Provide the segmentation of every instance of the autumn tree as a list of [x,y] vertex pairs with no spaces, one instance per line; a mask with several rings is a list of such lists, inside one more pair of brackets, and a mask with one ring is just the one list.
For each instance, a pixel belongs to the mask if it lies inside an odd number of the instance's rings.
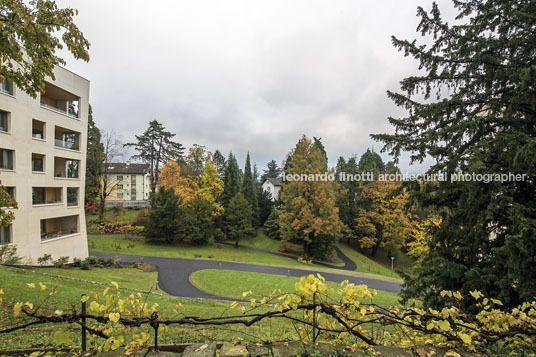
[[89,104],[88,123],[87,150],[86,155],[86,171],[85,194],[85,203],[96,202],[99,196],[100,185],[103,178],[103,163],[105,158],[104,147],[103,143],[101,141],[101,132],[93,120],[92,108]]
[[371,253],[374,257],[380,247],[387,247],[391,249],[395,249],[401,247],[411,233],[413,228],[412,217],[406,206],[408,201],[408,193],[403,190],[398,182],[392,181],[384,181],[376,180],[366,185],[360,195],[360,198],[362,207],[358,212],[356,219],[356,237],[361,247],[365,249],[371,249]]
[[181,168],[179,164],[174,160],[170,160],[165,163],[162,168],[159,177],[159,182],[157,186],[159,188],[162,186],[169,188],[173,188],[175,193],[181,197],[181,202],[185,204],[192,200],[196,195],[196,193],[199,189],[199,184],[194,178],[182,175]]
[[209,160],[207,160],[204,166],[203,173],[201,181],[200,188],[195,194],[198,198],[208,203],[211,208],[211,215],[215,217],[221,216],[223,214],[224,210],[223,206],[219,203],[219,198],[223,192],[224,188],[223,182],[220,178],[213,163]]
[[150,177],[151,181],[151,190],[154,194],[159,178],[161,166],[166,162],[172,160],[179,160],[182,156],[184,149],[180,143],[173,141],[175,134],[165,130],[164,126],[156,120],[149,122],[149,126],[143,134],[134,136],[138,142],[125,144],[125,147],[132,147],[139,153],[132,158],[149,164]]
[[190,176],[199,182],[203,174],[204,165],[207,160],[211,160],[212,154],[206,150],[205,146],[195,144],[188,149],[188,154],[180,160],[182,174],[185,176]]
[[235,241],[235,247],[238,247],[239,241],[246,238],[253,236],[255,232],[251,224],[252,220],[252,209],[249,203],[241,192],[238,192],[230,201],[228,206],[225,210],[224,216],[225,232],[229,240]]
[[[441,213],[442,223],[434,233],[430,250],[421,268],[405,280],[404,295],[421,298],[427,305],[442,305],[437,296],[441,290],[460,290],[463,295],[475,289],[503,301],[505,307],[512,307],[536,297],[536,271],[533,258],[536,254],[536,207],[533,202],[536,195],[536,131],[534,54],[536,50],[536,3],[532,1],[504,0],[453,1],[456,21],[445,21],[438,4],[432,3],[430,12],[420,7],[417,12],[420,21],[417,31],[425,40],[392,38],[393,45],[405,55],[415,59],[417,73],[401,80],[401,90],[387,92],[394,103],[408,111],[404,116],[388,118],[394,129],[391,133],[372,136],[384,143],[384,149],[397,158],[408,151],[412,162],[421,162],[427,157],[434,162],[429,174],[446,174],[448,180],[429,187],[421,202]],[[525,180],[490,181],[479,180],[450,182],[452,174],[489,175],[500,173],[526,174]]]
[[[337,239],[341,237],[344,225],[340,220],[338,214],[338,209],[335,204],[336,198],[334,183],[329,181],[314,180],[310,181],[290,181],[285,183],[281,193],[281,206],[278,212],[280,232],[282,239],[287,240],[297,239],[303,243],[305,257],[324,258],[330,255]],[[304,135],[298,142],[289,156],[289,160],[287,164],[286,174],[292,175],[297,174],[322,174],[328,171],[326,157],[319,148],[319,147]]]
[[252,226],[257,226],[259,218],[258,216],[259,212],[258,213],[259,209],[255,184],[251,167],[250,156],[248,151],[246,158],[246,161],[244,171],[244,178],[243,176],[241,191],[246,199],[249,203],[252,210],[251,216],[252,218]]
[[46,77],[55,79],[54,70],[55,65],[66,65],[65,60],[56,53],[65,49],[77,59],[89,61],[89,42],[73,21],[78,12],[71,8],[59,8],[54,0],[33,1],[27,2],[20,0],[5,0],[0,3],[0,81],[6,79],[34,97],[44,89]]

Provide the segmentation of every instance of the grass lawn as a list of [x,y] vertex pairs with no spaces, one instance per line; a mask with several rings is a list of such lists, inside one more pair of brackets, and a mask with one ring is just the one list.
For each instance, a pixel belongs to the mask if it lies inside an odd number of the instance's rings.
[[[104,217],[105,221],[116,223],[132,223],[139,217],[137,216],[143,215],[144,211],[143,209],[136,210],[132,209],[114,211],[110,209],[106,209]],[[92,223],[98,221],[98,213],[93,215],[86,215],[86,219],[87,223]]]
[[[12,316],[12,305],[17,302],[31,302],[36,305],[48,298],[44,306],[52,312],[56,309],[69,310],[73,306],[80,306],[80,295],[103,290],[112,281],[118,282],[123,296],[137,293],[135,289],[145,291],[150,290],[156,279],[156,272],[146,272],[136,268],[96,268],[88,271],[75,268],[60,269],[48,268],[34,268],[30,269],[12,268],[0,266],[0,289],[4,289],[3,302],[0,306],[0,329],[20,324],[23,320],[14,320]],[[169,331],[159,336],[160,343],[202,342],[211,340],[226,341],[234,341],[238,338],[255,341],[261,341],[269,335],[275,338],[294,333],[291,325],[277,321],[265,321],[247,328],[240,326],[231,326],[227,329],[195,328],[188,326],[170,326]],[[229,302],[207,300],[179,298],[171,296],[157,289],[150,293],[144,293],[149,304],[158,303],[160,313],[166,318],[176,318],[172,311],[179,302],[183,304],[180,316],[214,317],[229,314],[236,314],[236,310],[229,310]],[[46,324],[6,334],[0,334],[0,349],[8,349],[42,347],[54,347],[53,336],[61,325]],[[71,339],[77,346],[80,342],[80,328],[76,325],[63,324],[71,333]],[[27,287],[26,283],[34,283],[38,286],[34,290]],[[38,285],[39,281],[46,285],[46,290],[40,290]],[[56,287],[56,295],[48,297],[49,292]],[[92,283],[73,280],[77,278],[94,281]],[[152,328],[143,328],[148,332],[152,335]],[[61,275],[60,279],[46,274]],[[139,334],[140,329],[134,330]]]
[[356,272],[361,272],[370,273],[385,276],[392,277],[400,279],[400,277],[397,273],[392,271],[391,268],[384,265],[360,253],[346,243],[340,243],[339,247],[343,253],[353,261],[357,264]]
[[[279,253],[278,248],[285,243],[271,238],[266,235],[263,229],[257,229],[257,235],[253,238],[248,240],[244,240],[240,242],[241,245],[251,247],[257,248]],[[303,251],[303,246],[295,243],[291,243],[294,248],[293,253],[286,253],[291,257],[295,259],[302,255]],[[331,261],[325,262],[327,263],[336,266],[344,267],[344,263],[336,256]]]
[[289,266],[296,267],[322,267],[314,265],[304,265],[296,260],[255,251],[245,248],[236,248],[232,246],[217,243],[212,245],[199,246],[187,245],[166,245],[162,244],[148,243],[141,237],[131,237],[108,235],[100,235],[98,236],[88,236],[89,250],[96,253],[126,254],[131,255],[141,255],[163,257],[201,259],[209,259],[271,265]]
[[[290,293],[295,292],[295,285],[299,280],[299,278],[268,274],[236,271],[228,270],[208,269],[197,271],[191,274],[190,279],[191,283],[199,289],[210,294],[237,299],[244,299],[242,293],[246,291],[252,291],[252,297],[257,298],[261,298],[268,295],[276,288],[285,293]],[[397,305],[399,296],[394,293],[377,290],[377,294],[372,301],[377,304],[383,306]],[[326,282],[330,290],[329,295],[335,297],[339,296],[336,292],[340,285],[332,282]],[[223,280],[226,284],[221,284]]]

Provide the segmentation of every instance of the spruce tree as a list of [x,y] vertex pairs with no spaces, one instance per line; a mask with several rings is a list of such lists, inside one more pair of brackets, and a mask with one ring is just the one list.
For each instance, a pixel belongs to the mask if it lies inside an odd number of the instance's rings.
[[93,119],[92,108],[89,104],[88,121],[87,152],[86,155],[86,171],[85,194],[85,203],[93,202],[97,201],[99,192],[101,185],[101,180],[103,173],[104,147],[101,141],[101,133]]
[[[478,289],[486,296],[501,299],[505,308],[515,306],[536,296],[536,270],[533,265],[536,254],[536,155],[536,108],[534,56],[536,49],[535,17],[536,5],[535,1],[503,0],[454,1],[458,16],[455,25],[444,21],[438,5],[434,3],[430,12],[418,8],[420,20],[418,31],[433,42],[429,45],[415,40],[403,40],[393,37],[394,46],[418,61],[420,72],[401,81],[401,92],[388,92],[389,97],[399,106],[409,110],[405,117],[388,119],[394,127],[394,134],[372,135],[384,143],[384,150],[398,158],[404,150],[410,153],[412,162],[420,162],[428,156],[435,160],[429,174],[445,174],[448,180],[426,185],[413,184],[413,194],[424,207],[440,212],[441,224],[432,235],[428,255],[405,276],[403,296],[420,298],[428,305],[441,306],[440,290],[459,290],[463,295]],[[454,173],[490,175],[503,173],[526,174],[525,180],[490,181],[449,181]]]
[[251,224],[252,218],[252,214],[251,216],[252,209],[248,202],[242,193],[239,192],[231,199],[228,206],[225,211],[224,217],[225,231],[228,239],[235,241],[235,247],[238,247],[239,241],[254,235],[254,230]]
[[226,162],[225,158],[222,153],[218,150],[216,150],[212,156],[212,160],[221,179],[223,179],[226,165]]
[[180,207],[181,201],[172,188],[168,189],[162,185],[157,192],[151,196],[149,213],[145,227],[145,238],[150,241],[159,241],[167,243],[173,243],[176,239],[182,225],[179,221],[182,215]]
[[281,174],[281,170],[278,166],[275,160],[271,160],[267,165],[267,169],[262,171],[264,172],[263,173],[261,177],[261,183],[265,181],[268,178],[279,178]]
[[366,173],[372,172],[374,176],[374,179],[377,179],[379,174],[383,174],[385,171],[385,165],[380,155],[372,150],[368,149],[361,157],[358,165],[360,173]]
[[258,223],[258,216],[259,210],[255,185],[251,168],[250,156],[248,151],[247,155],[242,183],[241,191],[246,199],[249,203],[252,210],[251,214],[252,220],[252,226],[256,227]]
[[221,202],[224,208],[226,208],[231,200],[236,194],[240,192],[241,187],[240,180],[240,176],[241,176],[238,164],[235,157],[231,152],[229,154],[224,172],[224,190],[221,196]]

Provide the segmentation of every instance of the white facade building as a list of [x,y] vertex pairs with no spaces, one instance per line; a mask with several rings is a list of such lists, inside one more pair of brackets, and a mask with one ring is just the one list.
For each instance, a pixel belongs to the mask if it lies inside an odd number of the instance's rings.
[[275,201],[279,199],[281,187],[281,178],[267,178],[262,184],[262,189],[267,192],[269,192],[272,196],[272,200]]
[[110,195],[107,197],[106,204],[110,206],[115,206],[117,205],[126,207],[139,205],[143,206],[148,204],[150,189],[150,185],[149,164],[124,163],[110,163],[105,169],[105,173],[108,177],[108,181],[113,188]]
[[36,259],[46,254],[50,254],[54,260],[62,256],[84,259],[88,256],[84,202],[89,93],[89,81],[63,68],[58,67],[54,69],[55,80],[48,80],[43,93],[34,98],[7,81],[0,84],[0,180],[18,204],[18,208],[14,210],[16,220],[8,227],[0,228],[0,244],[16,244],[18,255],[29,258],[31,262],[36,263]]

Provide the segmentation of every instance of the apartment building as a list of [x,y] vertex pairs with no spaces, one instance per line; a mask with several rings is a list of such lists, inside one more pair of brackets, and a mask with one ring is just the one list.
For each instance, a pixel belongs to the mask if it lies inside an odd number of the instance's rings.
[[64,256],[83,258],[87,257],[88,252],[84,206],[84,196],[88,115],[89,81],[63,68],[57,67],[55,71],[55,80],[47,82],[43,93],[34,98],[5,80],[0,86],[0,180],[18,204],[18,209],[14,210],[16,218],[9,228],[0,228],[0,244],[15,244],[19,255],[29,258],[35,263],[38,257],[49,254],[55,259]]
[[144,164],[125,162],[127,163],[111,163],[103,169],[108,178],[109,185],[112,190],[106,201],[106,206],[139,207],[146,207],[149,203],[150,184],[149,165]]

